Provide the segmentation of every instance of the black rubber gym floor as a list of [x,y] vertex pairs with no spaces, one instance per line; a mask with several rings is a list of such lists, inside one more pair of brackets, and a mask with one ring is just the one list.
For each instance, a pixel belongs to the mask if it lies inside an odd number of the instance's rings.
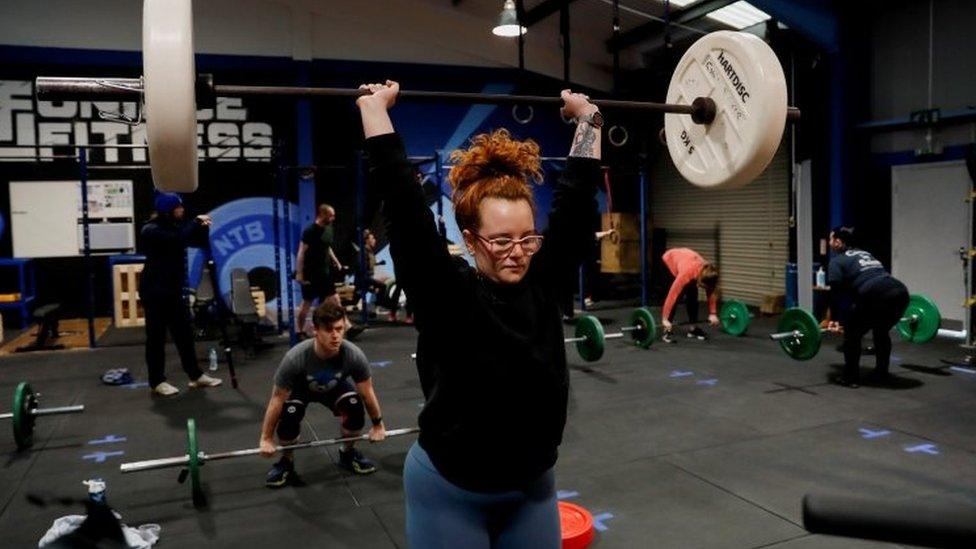
[[[572,386],[569,417],[556,474],[561,497],[588,508],[598,521],[594,547],[753,548],[882,547],[891,545],[806,534],[801,525],[800,499],[809,490],[899,500],[943,497],[976,503],[976,372],[943,367],[939,358],[960,356],[957,347],[943,340],[920,346],[895,342],[891,383],[849,390],[826,382],[842,360],[829,336],[815,359],[803,363],[790,360],[766,336],[776,319],[756,319],[747,337],[733,338],[713,331],[709,342],[686,340],[641,351],[621,340],[607,341],[607,352],[599,362],[583,363],[569,347]],[[224,387],[188,391],[173,348],[168,353],[168,374],[184,391],[173,399],[150,398],[148,389],[104,386],[98,377],[109,368],[127,367],[142,381],[145,376],[142,347],[118,347],[13,356],[0,358],[0,395],[11,395],[16,382],[27,378],[41,395],[42,407],[83,402],[86,413],[39,418],[32,450],[17,452],[10,434],[0,434],[0,546],[34,547],[56,517],[83,512],[79,506],[32,506],[25,495],[85,497],[82,480],[97,476],[107,480],[109,501],[128,525],[161,524],[160,542],[169,547],[252,547],[256,546],[405,547],[401,466],[412,436],[362,448],[381,468],[376,474],[359,478],[337,468],[335,448],[299,452],[297,466],[307,486],[268,490],[262,480],[271,462],[256,457],[210,463],[201,469],[209,505],[200,511],[191,504],[189,486],[176,483],[178,468],[123,475],[117,470],[121,462],[184,454],[186,417],[196,417],[202,449],[211,452],[256,446],[272,374],[286,348],[284,341],[250,359],[238,358],[239,391],[231,389],[223,363]],[[388,428],[412,426],[423,399],[411,359],[416,333],[407,326],[369,329],[356,340],[374,364],[374,379]],[[304,438],[337,437],[337,423],[325,409],[310,407]],[[628,309],[598,311],[612,332],[627,317]],[[862,358],[863,374],[873,365],[873,356]]]

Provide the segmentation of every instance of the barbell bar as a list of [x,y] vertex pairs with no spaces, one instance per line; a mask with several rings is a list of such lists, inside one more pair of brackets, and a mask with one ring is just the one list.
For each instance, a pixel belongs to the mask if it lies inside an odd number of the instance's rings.
[[[748,183],[766,168],[778,148],[787,119],[798,119],[800,111],[787,105],[786,83],[782,68],[772,49],[757,36],[740,32],[720,31],[704,35],[686,51],[671,79],[665,103],[603,99],[593,100],[601,108],[664,112],[666,141],[677,170],[690,182],[700,187],[736,187]],[[38,77],[34,84],[38,100],[134,100],[143,105],[154,185],[162,191],[191,192],[197,188],[198,173],[196,135],[197,107],[213,106],[217,96],[306,98],[327,97],[358,97],[368,91],[356,89],[316,87],[214,84],[212,76],[196,73],[194,54],[192,0],[143,0],[143,74],[140,78],[92,77]],[[414,90],[401,90],[400,96],[405,99],[468,103],[560,105],[561,99],[553,96],[513,95]]]
[[[35,93],[38,100],[54,101],[75,100],[89,100],[138,101],[142,99],[144,86],[142,78],[56,77],[37,77],[35,81]],[[215,84],[212,74],[200,73],[197,78],[194,95],[198,105],[212,106],[218,96],[243,97],[272,97],[299,99],[348,97],[355,98],[371,94],[368,90],[353,88],[245,85]],[[439,102],[478,103],[508,105],[528,104],[541,105],[561,105],[563,100],[555,96],[523,95],[417,90],[407,90],[401,89],[397,98]],[[690,115],[695,124],[711,124],[716,116],[716,105],[714,100],[708,97],[697,97],[689,104],[677,104],[627,100],[595,99],[590,101],[602,109],[614,109],[659,112]],[[786,112],[789,120],[799,120],[800,110],[792,107]]]
[[[201,503],[203,494],[200,473],[200,468],[208,462],[260,455],[259,447],[208,454],[200,449],[195,419],[189,418],[187,422],[187,453],[181,456],[159,458],[120,464],[120,472],[124,474],[179,467],[184,468],[179,477],[181,484],[185,479],[187,473],[191,481],[191,493],[195,503]],[[316,440],[275,447],[277,452],[307,449],[340,444],[349,442],[366,441],[370,438],[368,433],[356,436]],[[386,430],[387,439],[420,432],[418,427]]]
[[18,449],[24,449],[30,447],[33,443],[33,433],[36,418],[43,416],[82,413],[85,409],[85,405],[74,405],[44,408],[38,407],[40,394],[34,392],[28,382],[22,381],[16,386],[13,397],[13,404],[11,412],[0,414],[0,419],[11,419],[15,443]]

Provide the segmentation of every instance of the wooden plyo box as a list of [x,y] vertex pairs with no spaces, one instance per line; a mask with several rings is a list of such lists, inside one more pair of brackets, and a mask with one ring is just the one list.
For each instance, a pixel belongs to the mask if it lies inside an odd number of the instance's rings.
[[145,264],[139,263],[114,265],[113,270],[114,306],[114,324],[119,327],[136,327],[145,325],[145,315],[138,292],[139,282]]
[[[615,274],[635,274],[640,272],[640,243],[639,220],[637,214],[617,213],[603,213],[601,221],[601,226],[604,231],[613,229],[617,232],[601,240],[601,272]],[[651,249],[650,242],[651,228],[648,222],[647,234],[647,250]],[[649,254],[647,260],[650,265]]]

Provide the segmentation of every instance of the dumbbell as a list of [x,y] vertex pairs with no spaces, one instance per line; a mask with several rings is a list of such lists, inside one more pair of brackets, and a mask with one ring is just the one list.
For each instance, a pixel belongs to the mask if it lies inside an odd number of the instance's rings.
[[744,302],[736,300],[729,300],[724,302],[720,310],[719,315],[722,330],[726,333],[733,336],[739,336],[744,334],[747,330],[753,316]]
[[628,326],[621,327],[619,332],[609,333],[604,333],[602,325],[596,317],[589,315],[584,315],[577,320],[574,337],[564,339],[565,343],[575,343],[578,354],[587,362],[599,361],[604,352],[606,340],[624,338],[628,333],[636,346],[646,349],[652,345],[657,336],[657,327],[650,310],[645,307],[641,307],[633,310],[630,316]]
[[37,417],[51,415],[79,413],[84,411],[84,405],[77,405],[47,408],[38,408],[38,401],[39,394],[34,393],[29,383],[25,381],[19,383],[14,392],[12,412],[0,413],[0,419],[11,419],[15,443],[18,449],[22,449],[32,446],[34,426]]
[[[821,344],[822,335],[825,331],[811,314],[799,308],[791,308],[784,312],[777,326],[777,332],[769,335],[770,339],[778,341],[785,354],[796,360],[807,360],[817,355]],[[919,294],[910,295],[909,304],[896,326],[904,341],[920,344],[929,342],[938,335],[954,338],[964,338],[964,332],[955,332],[947,330],[940,330],[941,316],[937,306],[929,297]]]

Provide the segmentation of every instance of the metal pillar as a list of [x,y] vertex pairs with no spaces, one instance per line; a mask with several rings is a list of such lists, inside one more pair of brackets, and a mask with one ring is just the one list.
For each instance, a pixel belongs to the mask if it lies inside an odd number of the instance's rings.
[[646,192],[647,182],[646,177],[647,165],[646,167],[647,160],[645,156],[640,155],[639,188],[640,213],[639,220],[640,249],[641,297],[641,306],[648,306],[648,284],[647,261],[647,215]]
[[364,166],[364,156],[362,151],[357,151],[355,156],[356,168],[356,192],[355,215],[357,233],[356,238],[359,248],[359,274],[354,279],[358,295],[362,296],[362,302],[360,324],[365,327],[368,323],[368,311],[366,299],[366,294],[369,287],[366,270],[367,260],[367,252],[365,245],[364,231],[365,227],[364,212],[366,196],[366,186]]
[[814,250],[814,240],[812,219],[813,215],[813,204],[811,160],[807,159],[794,168],[795,186],[796,237],[798,305],[805,310],[814,311],[813,294],[813,281],[812,277]]
[[92,264],[90,241],[90,224],[88,200],[88,168],[87,149],[81,147],[79,151],[79,169],[81,193],[82,217],[83,251],[85,262],[86,299],[87,313],[88,339],[90,348],[96,348],[94,321],[94,274]]

